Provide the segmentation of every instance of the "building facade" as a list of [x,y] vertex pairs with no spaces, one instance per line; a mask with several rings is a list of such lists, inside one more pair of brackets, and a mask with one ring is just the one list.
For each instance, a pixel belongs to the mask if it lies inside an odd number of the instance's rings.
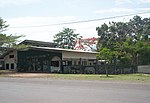
[[[13,51],[7,54],[4,58],[4,66],[6,70],[15,70],[21,72],[59,72],[59,73],[63,72],[63,66],[70,65],[70,66],[75,65],[73,66],[85,65],[92,65],[90,61],[88,60],[92,60],[96,59],[96,53],[92,52],[86,52],[74,50],[69,50],[56,48],[38,47],[30,47],[29,49],[24,51],[25,50],[19,51]],[[81,62],[82,60],[82,64]]]
[[83,51],[79,50],[73,50],[57,48],[45,46],[41,47],[40,45],[36,46],[31,46],[27,48],[24,50],[12,50],[8,52],[5,54],[3,59],[4,61],[4,69],[7,70],[15,70],[21,72],[52,72],[61,73],[65,72],[66,65],[67,66],[81,67],[81,65],[92,65],[92,64],[91,60],[95,60],[96,58],[96,52]]

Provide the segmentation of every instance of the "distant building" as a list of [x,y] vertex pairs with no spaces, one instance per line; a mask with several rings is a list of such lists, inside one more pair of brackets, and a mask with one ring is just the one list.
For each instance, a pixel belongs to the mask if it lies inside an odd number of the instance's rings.
[[34,46],[41,47],[52,47],[54,48],[58,45],[56,43],[48,42],[39,41],[31,40],[24,40],[24,41],[19,44],[21,44]]

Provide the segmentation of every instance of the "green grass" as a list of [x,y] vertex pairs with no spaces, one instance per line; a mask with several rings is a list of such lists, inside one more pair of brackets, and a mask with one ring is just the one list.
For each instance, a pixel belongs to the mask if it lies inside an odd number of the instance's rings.
[[[113,81],[130,81],[145,82],[150,82],[150,74],[125,74],[113,75],[109,75],[107,78],[105,74],[53,74],[45,73],[45,74],[34,77],[37,78],[46,78],[57,79],[61,79],[76,80],[104,80],[108,81],[106,80]],[[17,73],[12,71],[0,70],[0,77],[4,77],[2,76],[8,77],[12,77],[12,76],[8,74],[17,74]],[[21,77],[27,77],[23,75],[27,74],[29,73],[25,73],[25,74],[22,75],[24,76],[18,76]],[[35,76],[30,76],[33,77]],[[14,75],[13,77],[15,77]]]
[[51,74],[47,75],[47,77],[52,78],[58,79],[62,79],[77,80],[110,80],[115,81],[113,80],[120,81],[141,81],[150,82],[150,75],[148,74],[127,74],[113,75],[109,75],[109,77],[105,77],[107,76],[105,74],[97,75],[80,74]]

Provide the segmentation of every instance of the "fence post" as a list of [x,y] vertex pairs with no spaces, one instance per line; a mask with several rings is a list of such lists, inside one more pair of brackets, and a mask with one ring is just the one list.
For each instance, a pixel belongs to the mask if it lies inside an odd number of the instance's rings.
[[83,70],[82,65],[83,67],[82,62],[82,58],[80,58],[80,74],[84,73],[83,72],[83,71],[82,68]]
[[64,73],[64,69],[63,60],[60,61],[61,73]]
[[98,70],[98,59],[96,59],[96,63],[95,70],[95,74],[97,74]]

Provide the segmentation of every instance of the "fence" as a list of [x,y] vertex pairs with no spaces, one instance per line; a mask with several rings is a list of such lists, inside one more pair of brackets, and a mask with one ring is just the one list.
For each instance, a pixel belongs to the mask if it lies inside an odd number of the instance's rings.
[[137,68],[136,66],[124,65],[123,66],[121,65],[103,64],[105,65],[101,65],[85,66],[80,65],[76,66],[70,66],[64,65],[63,68],[63,73],[68,74],[105,74],[107,69],[109,75],[110,74],[124,74],[135,73],[137,72]]

